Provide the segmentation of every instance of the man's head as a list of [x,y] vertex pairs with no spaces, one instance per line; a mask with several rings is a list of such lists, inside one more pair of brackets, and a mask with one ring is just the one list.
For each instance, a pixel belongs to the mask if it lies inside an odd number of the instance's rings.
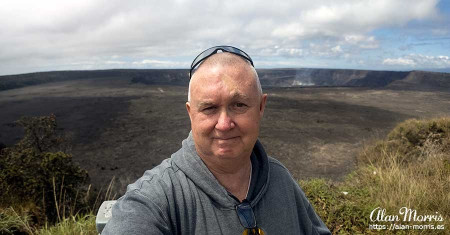
[[231,160],[242,157],[249,157],[259,133],[259,127],[263,114],[266,102],[267,95],[262,93],[261,86],[256,71],[246,60],[239,56],[231,53],[224,52],[213,55],[205,59],[192,76],[189,86],[189,96],[186,105],[190,118],[192,131],[197,151],[202,158],[210,158],[210,160],[229,159]]

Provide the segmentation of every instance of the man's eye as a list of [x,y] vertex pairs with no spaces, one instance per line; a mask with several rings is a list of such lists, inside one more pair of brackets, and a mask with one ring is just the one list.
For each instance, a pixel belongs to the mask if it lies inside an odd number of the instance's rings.
[[239,108],[246,107],[247,107],[247,105],[243,103],[236,103],[235,106]]
[[202,111],[211,111],[215,110],[216,107],[215,106],[211,106],[209,107],[203,108]]
[[249,106],[244,103],[243,103],[237,102],[239,103],[235,103],[233,106],[233,110],[237,113],[242,113],[246,112],[247,109],[248,111]]

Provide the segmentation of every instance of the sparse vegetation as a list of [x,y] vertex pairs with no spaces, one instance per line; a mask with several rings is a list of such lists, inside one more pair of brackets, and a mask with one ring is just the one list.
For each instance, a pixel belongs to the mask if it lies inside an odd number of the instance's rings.
[[23,233],[33,234],[34,230],[33,226],[30,223],[31,219],[29,215],[26,211],[22,210],[20,215],[14,208],[10,207],[7,208],[0,208],[0,234],[4,234]]
[[95,221],[95,216],[93,213],[89,213],[86,215],[68,216],[52,227],[47,225],[37,231],[36,234],[43,235],[61,234],[70,235],[96,235],[98,234],[96,230]]
[[92,211],[87,213],[84,215],[79,214],[66,216],[55,224],[51,224],[47,223],[41,226],[37,226],[32,223],[32,219],[30,215],[23,212],[20,214],[11,207],[4,209],[0,209],[0,234],[28,234],[37,235],[64,234],[83,235],[98,234],[95,225],[95,216]]
[[[450,221],[447,217],[450,213],[450,169],[450,118],[441,118],[430,120],[408,120],[400,124],[392,130],[386,139],[365,148],[359,156],[357,169],[345,179],[343,183],[338,183],[317,179],[299,182],[320,216],[334,234],[377,233],[384,233],[409,234],[413,233],[422,234],[443,234],[450,228]],[[423,224],[444,225],[446,230],[414,230],[410,229],[390,231],[386,229],[382,230],[369,229],[369,224],[390,224],[390,222],[376,222],[370,221],[370,212],[378,207],[386,209],[386,215],[399,215],[399,208],[405,207],[415,210],[421,215],[441,215],[445,221],[439,222],[403,222],[403,224]]]
[[69,215],[75,215],[79,212],[87,211],[90,198],[86,186],[88,178],[87,172],[72,163],[71,155],[62,151],[65,147],[63,138],[57,132],[56,116],[52,115],[41,117],[25,117],[16,122],[26,130],[24,136],[15,146],[3,148],[0,153],[0,195],[1,221],[0,231],[5,232],[23,232],[30,233],[36,227],[64,220]]

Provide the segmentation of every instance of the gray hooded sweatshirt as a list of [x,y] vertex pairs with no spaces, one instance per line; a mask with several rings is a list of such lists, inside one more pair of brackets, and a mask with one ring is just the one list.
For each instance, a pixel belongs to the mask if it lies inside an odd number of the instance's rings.
[[[182,148],[165,160],[158,166],[145,172],[143,176],[134,183],[128,186],[126,194],[119,199],[112,209],[112,217],[101,234],[226,234],[235,235],[242,234],[244,229],[239,220],[236,210],[239,200],[228,192],[215,178],[198,155],[195,148],[191,132],[187,138],[182,143]],[[267,235],[286,234],[330,234],[329,230],[317,215],[298,184],[284,166],[276,160],[267,156],[261,144],[258,140],[255,145],[251,156],[252,168],[252,176],[247,199],[250,203],[256,218],[257,226],[263,230]]]

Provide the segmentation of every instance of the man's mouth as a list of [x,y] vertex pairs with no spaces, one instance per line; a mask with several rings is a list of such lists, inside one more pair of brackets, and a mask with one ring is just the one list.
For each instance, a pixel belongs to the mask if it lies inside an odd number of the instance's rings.
[[237,136],[233,137],[215,137],[215,139],[220,140],[231,140],[237,138]]

